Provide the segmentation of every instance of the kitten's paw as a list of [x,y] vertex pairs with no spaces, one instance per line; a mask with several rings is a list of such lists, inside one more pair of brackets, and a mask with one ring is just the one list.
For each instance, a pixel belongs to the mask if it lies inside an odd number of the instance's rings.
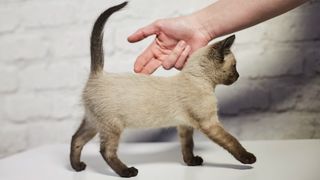
[[118,174],[122,177],[133,177],[137,175],[138,174],[138,170],[134,167],[132,167],[122,170],[121,174]]
[[72,165],[73,169],[78,172],[84,170],[86,168],[86,164],[84,162],[80,162],[80,163]]
[[199,156],[194,156],[193,158],[186,161],[186,164],[189,166],[197,166],[202,165],[203,161],[203,159]]
[[253,154],[249,152],[246,152],[244,153],[240,156],[239,161],[243,163],[244,164],[252,164],[256,162],[256,158]]

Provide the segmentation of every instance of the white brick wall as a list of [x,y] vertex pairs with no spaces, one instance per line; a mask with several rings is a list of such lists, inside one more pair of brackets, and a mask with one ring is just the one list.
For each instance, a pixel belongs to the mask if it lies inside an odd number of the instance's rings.
[[[0,0],[0,120],[1,124],[0,137],[0,157],[4,156],[43,144],[61,142],[69,142],[71,136],[77,127],[83,114],[80,98],[80,94],[87,77],[89,69],[89,38],[92,25],[96,17],[105,9],[123,1],[99,0],[57,0],[53,1],[45,0]],[[316,0],[308,3],[288,13],[251,28],[238,32],[234,50],[238,59],[238,69],[241,77],[237,83],[230,87],[220,86],[217,90],[222,121],[231,132],[242,139],[320,138],[320,10],[320,1]],[[148,44],[152,38],[136,44],[131,44],[126,41],[127,36],[139,28],[159,18],[183,15],[210,4],[211,0],[182,0],[170,1],[170,5],[160,0],[132,0],[127,8],[120,13],[115,14],[108,23],[105,34],[106,64],[105,70],[112,72],[132,72],[133,63],[135,58]],[[177,72],[160,70],[155,75],[171,75]],[[152,137],[160,132],[145,131]]]

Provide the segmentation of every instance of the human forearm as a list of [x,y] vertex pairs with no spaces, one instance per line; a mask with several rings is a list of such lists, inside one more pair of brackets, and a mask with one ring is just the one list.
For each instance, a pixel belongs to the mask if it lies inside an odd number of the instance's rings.
[[257,24],[286,12],[302,4],[308,0],[242,0],[220,0],[215,3],[190,15],[195,21],[201,25],[201,30],[206,32],[211,40],[217,37],[237,31]]

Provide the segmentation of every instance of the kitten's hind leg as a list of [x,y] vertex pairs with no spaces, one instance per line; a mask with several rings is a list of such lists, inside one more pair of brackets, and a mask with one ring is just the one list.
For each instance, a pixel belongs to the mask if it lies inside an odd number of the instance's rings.
[[100,152],[102,156],[104,159],[108,164],[119,176],[124,177],[132,177],[137,175],[138,174],[138,170],[136,168],[132,167],[128,168],[125,164],[121,162],[117,155],[117,152],[121,131],[117,131],[113,129],[109,129],[111,130],[107,132],[100,132],[100,136],[101,140],[100,145]]
[[201,128],[202,132],[205,134],[212,140],[221,146],[228,151],[238,160],[244,164],[252,164],[256,161],[256,157],[251,153],[246,151],[246,149],[241,145],[237,139],[230,134],[224,130],[221,124],[217,122],[213,123],[203,125],[202,123]]
[[70,153],[70,160],[72,168],[77,171],[81,171],[85,169],[86,166],[85,163],[81,162],[80,160],[81,152],[83,148],[83,146],[97,134],[97,132],[95,128],[91,126],[91,124],[84,118],[80,126],[76,132],[72,137]]
[[193,137],[193,129],[192,127],[184,126],[178,126],[178,131],[180,139],[181,144],[181,148],[184,162],[189,166],[195,166],[202,165],[203,161],[203,159],[199,156],[194,156],[193,151],[194,146]]

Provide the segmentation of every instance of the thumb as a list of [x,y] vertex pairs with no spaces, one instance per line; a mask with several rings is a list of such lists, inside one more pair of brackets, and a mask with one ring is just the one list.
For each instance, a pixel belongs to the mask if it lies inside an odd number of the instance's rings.
[[132,43],[135,42],[142,40],[151,35],[158,34],[159,32],[160,31],[158,26],[154,23],[151,24],[140,29],[136,31],[136,32],[129,36],[127,40]]

